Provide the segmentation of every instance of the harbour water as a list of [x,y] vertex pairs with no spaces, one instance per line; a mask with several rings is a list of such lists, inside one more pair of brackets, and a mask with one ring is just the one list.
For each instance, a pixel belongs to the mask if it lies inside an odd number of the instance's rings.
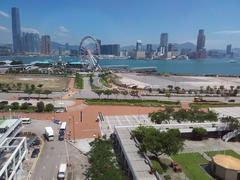
[[[113,59],[115,60],[100,60],[99,63],[102,66],[108,66],[125,65],[131,68],[154,67],[156,67],[158,72],[161,73],[183,74],[200,75],[212,74],[225,75],[240,75],[240,58],[231,59],[227,58],[213,59],[207,58],[205,59],[183,60],[137,60],[133,59],[121,60]],[[21,60],[23,63],[28,64],[36,62],[53,62],[58,60],[59,58],[58,56],[52,57],[40,57],[0,57],[0,61],[7,60]],[[63,55],[62,60],[66,62],[80,62],[79,58],[69,57],[64,57]]]

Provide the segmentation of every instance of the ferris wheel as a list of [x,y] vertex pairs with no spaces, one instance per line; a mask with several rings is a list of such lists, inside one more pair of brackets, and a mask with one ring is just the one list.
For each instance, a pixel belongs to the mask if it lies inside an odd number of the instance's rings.
[[80,57],[81,61],[86,62],[84,63],[88,64],[89,68],[93,70],[101,70],[101,68],[98,62],[98,61],[100,54],[100,46],[98,42],[94,37],[90,36],[86,36],[81,40],[79,49],[80,53]]

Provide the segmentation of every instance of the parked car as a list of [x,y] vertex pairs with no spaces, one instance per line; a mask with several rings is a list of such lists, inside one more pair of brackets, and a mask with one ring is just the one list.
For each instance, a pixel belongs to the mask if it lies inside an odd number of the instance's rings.
[[235,100],[233,99],[229,99],[228,102],[235,102]]
[[36,158],[38,155],[40,151],[39,148],[35,148],[37,149],[34,149],[31,155],[31,158]]
[[61,121],[56,119],[55,120],[54,118],[53,123],[60,125],[61,123]]

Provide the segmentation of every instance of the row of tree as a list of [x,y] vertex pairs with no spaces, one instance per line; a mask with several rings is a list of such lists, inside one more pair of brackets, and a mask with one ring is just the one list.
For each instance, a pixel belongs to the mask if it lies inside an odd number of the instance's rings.
[[94,92],[98,95],[99,99],[100,99],[102,95],[106,95],[109,98],[110,95],[115,95],[115,96],[117,100],[118,95],[120,95],[121,94],[125,96],[130,95],[134,97],[138,97],[139,95],[138,96],[138,92],[137,90],[133,90],[129,92],[126,90],[121,90],[121,91],[115,88],[113,89],[108,89],[104,90],[100,89],[95,89]]
[[180,109],[176,111],[171,107],[166,107],[164,111],[160,111],[149,113],[149,117],[150,117],[152,122],[159,124],[165,123],[169,123],[171,119],[176,120],[180,123],[189,121],[192,122],[203,122],[207,121],[214,122],[218,120],[217,114],[211,111],[205,112],[195,108],[187,110],[185,109]]
[[90,165],[86,171],[86,175],[87,179],[96,180],[125,180],[129,179],[127,177],[123,175],[123,173],[119,167],[117,161],[116,162],[116,157],[113,152],[112,144],[111,140],[108,140],[104,138],[100,139],[101,138],[97,138],[92,142],[90,143],[91,147],[91,149],[88,155]]
[[45,105],[42,101],[37,103],[37,104],[38,105],[34,106],[30,103],[24,102],[26,103],[19,104],[18,102],[14,102],[9,105],[8,106],[8,101],[4,101],[0,102],[0,110],[3,111],[9,111],[10,108],[13,111],[26,110],[30,110],[38,112],[52,112],[54,109],[54,105],[50,103],[49,103]]

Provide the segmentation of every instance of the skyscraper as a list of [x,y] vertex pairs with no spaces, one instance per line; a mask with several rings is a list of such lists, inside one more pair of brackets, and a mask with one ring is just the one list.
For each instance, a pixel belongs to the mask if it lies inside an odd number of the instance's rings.
[[143,50],[142,47],[142,41],[141,40],[137,40],[136,45],[136,51],[142,51]]
[[198,34],[197,41],[197,52],[199,52],[203,50],[204,50],[205,46],[205,39],[204,30],[202,29],[200,29]]
[[147,44],[146,48],[146,52],[151,53],[153,51],[152,46],[152,44]]
[[109,55],[120,56],[120,44],[109,44],[107,45],[101,45],[101,54],[104,55]]
[[11,11],[12,17],[12,31],[13,47],[13,52],[16,53],[21,53],[22,50],[21,45],[21,31],[20,18],[19,9],[15,7],[13,7]]
[[39,34],[37,33],[33,33],[23,32],[22,35],[22,50],[25,52],[38,53],[40,50],[40,41]]
[[41,53],[47,55],[49,55],[51,52],[51,43],[50,36],[48,35],[43,35],[41,38]]
[[160,52],[165,58],[167,56],[168,50],[168,33],[161,33],[160,38]]
[[232,45],[230,44],[228,44],[226,48],[226,53],[227,55],[231,55],[232,53]]
[[202,30],[201,28],[198,33],[197,42],[196,57],[197,58],[203,58],[207,57],[207,53],[205,48],[205,44],[206,38],[204,32],[203,28]]

